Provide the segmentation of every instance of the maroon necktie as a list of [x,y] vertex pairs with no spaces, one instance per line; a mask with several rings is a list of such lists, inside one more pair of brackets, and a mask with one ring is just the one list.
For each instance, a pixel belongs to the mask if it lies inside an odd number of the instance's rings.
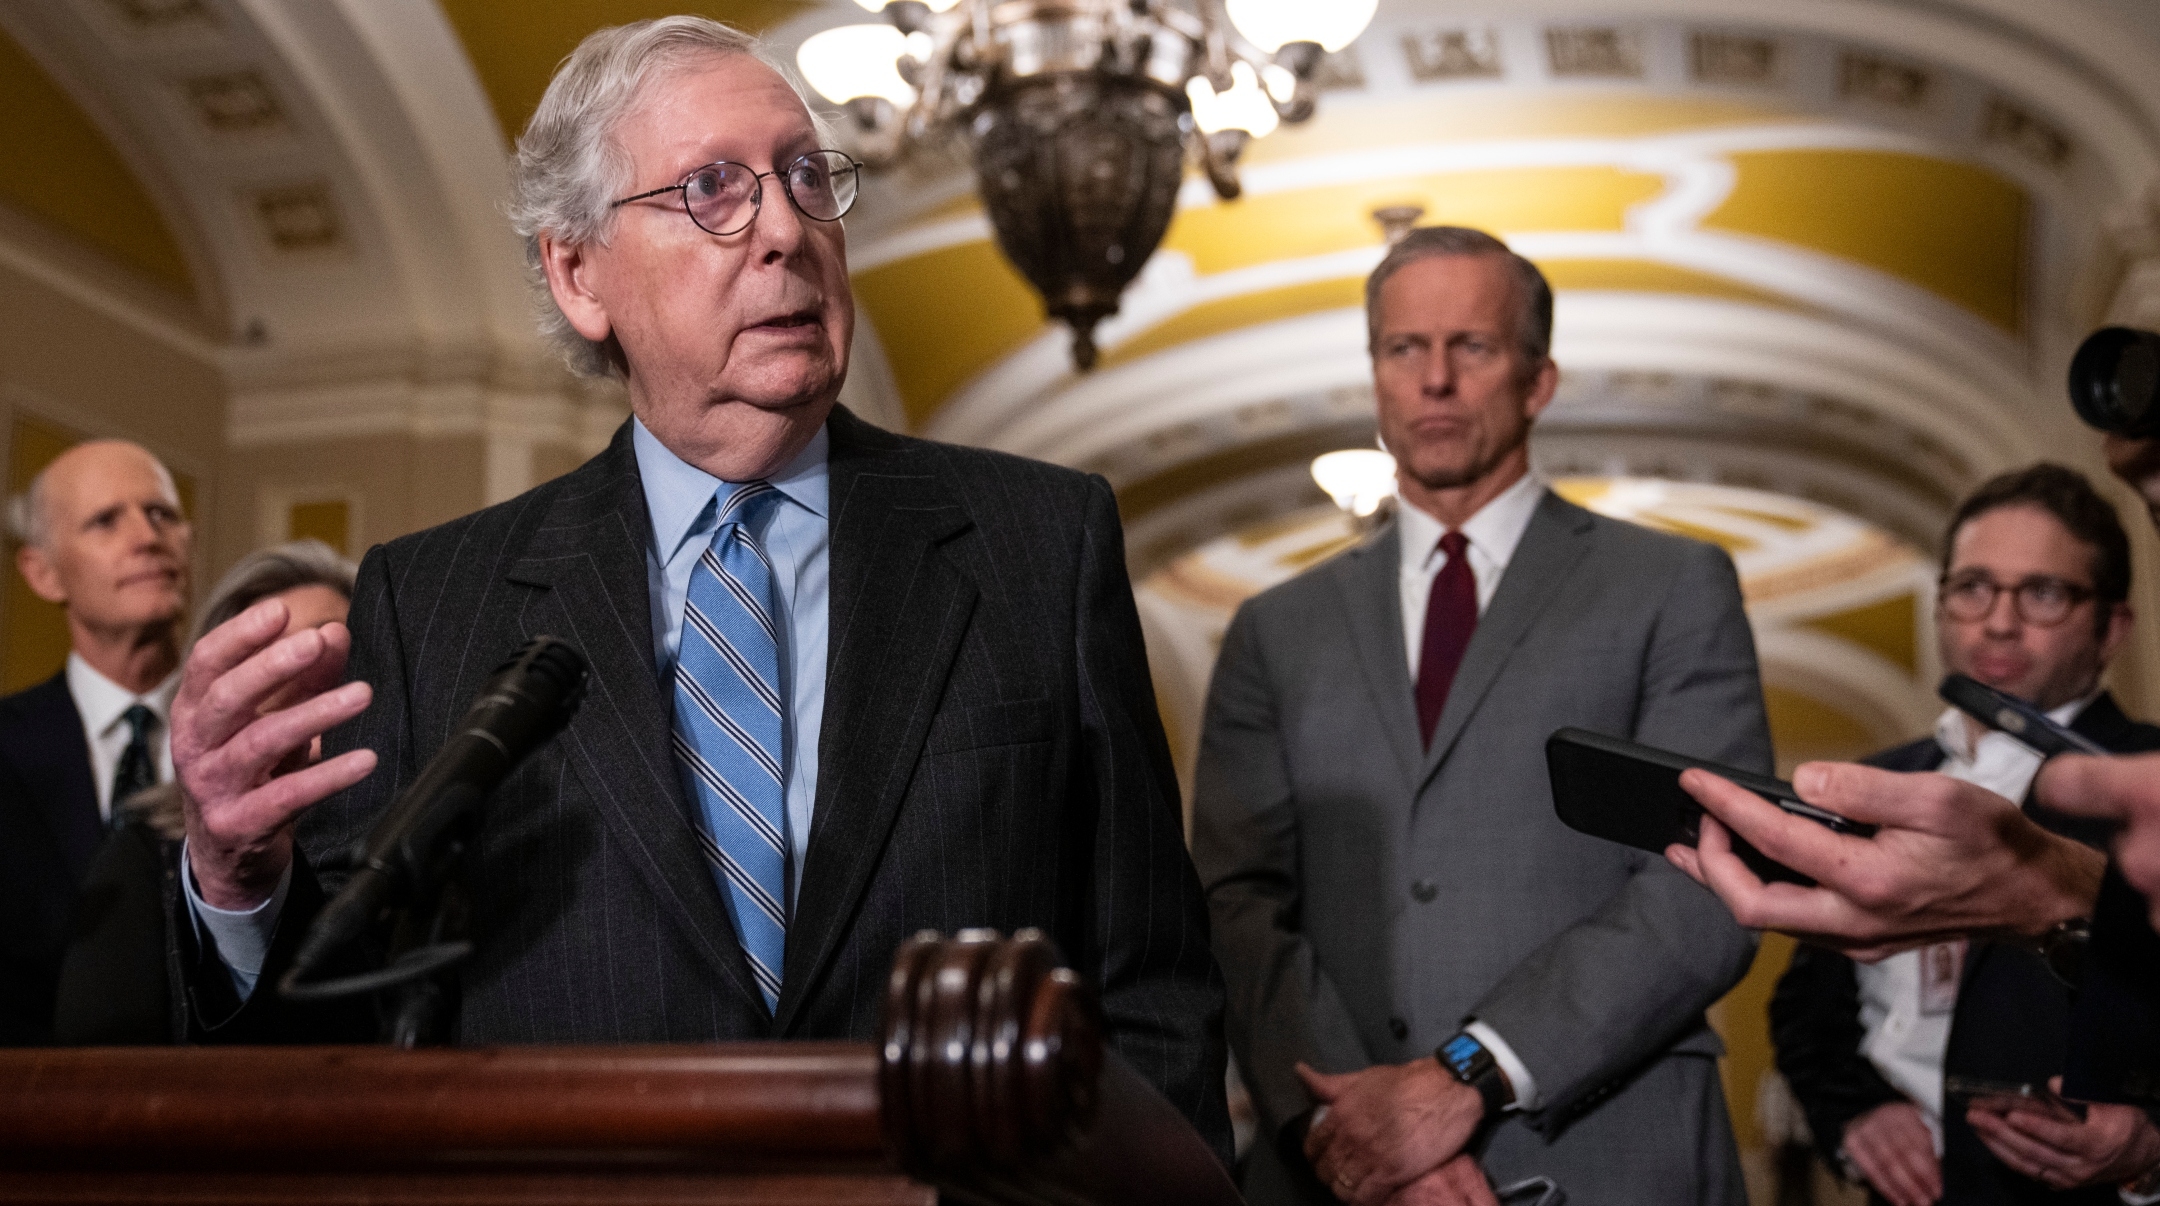
[[1426,611],[1416,690],[1421,737],[1428,747],[1478,618],[1476,583],[1466,557],[1467,541],[1460,531],[1449,531],[1441,537],[1438,546],[1448,559],[1433,581]]

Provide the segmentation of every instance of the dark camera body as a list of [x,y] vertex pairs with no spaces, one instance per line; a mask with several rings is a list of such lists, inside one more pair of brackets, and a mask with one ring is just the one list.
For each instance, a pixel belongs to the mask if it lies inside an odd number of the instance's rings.
[[2160,434],[2160,334],[2126,327],[2106,327],[2088,336],[2073,358],[2069,374],[2069,392],[2074,407],[2083,421],[2094,428],[2133,438],[2149,438]]

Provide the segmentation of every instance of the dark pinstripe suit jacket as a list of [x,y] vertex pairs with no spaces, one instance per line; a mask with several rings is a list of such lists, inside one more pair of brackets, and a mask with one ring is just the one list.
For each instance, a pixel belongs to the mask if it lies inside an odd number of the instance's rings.
[[670,749],[670,705],[656,678],[645,557],[650,525],[626,425],[606,451],[576,471],[511,501],[372,550],[362,564],[352,612],[353,674],[376,687],[370,711],[330,736],[326,749],[375,748],[384,769],[304,816],[299,843],[312,858],[350,845],[426,762],[494,665],[532,634],[556,634],[581,648],[594,671],[584,704],[565,732],[530,758],[485,807],[473,926],[479,952],[463,972],[457,1040],[466,1044],[872,1037],[894,948],[917,929],[1042,927],[1101,991],[1113,1044],[1228,1154],[1219,986],[1128,582],[1114,500],[1103,480],[1018,458],[893,436],[836,409],[830,421],[830,652],[815,811],[775,1017],[764,1009],[693,831]]

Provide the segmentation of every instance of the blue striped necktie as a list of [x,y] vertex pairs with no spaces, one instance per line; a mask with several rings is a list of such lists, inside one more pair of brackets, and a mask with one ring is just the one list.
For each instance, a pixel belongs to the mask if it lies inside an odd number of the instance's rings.
[[770,1010],[775,1007],[780,990],[787,927],[783,757],[784,716],[779,659],[779,602],[772,565],[747,525],[782,497],[766,482],[726,486],[716,496],[718,526],[690,576],[674,683],[674,749],[690,796],[697,804],[700,844],[713,867],[758,988]]

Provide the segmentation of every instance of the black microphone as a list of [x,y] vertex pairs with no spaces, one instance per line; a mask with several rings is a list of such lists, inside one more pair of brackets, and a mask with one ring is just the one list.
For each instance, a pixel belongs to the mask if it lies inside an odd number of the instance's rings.
[[316,996],[300,979],[338,949],[360,936],[386,910],[413,901],[426,885],[457,822],[479,805],[525,756],[558,733],[576,712],[587,676],[585,659],[574,647],[552,636],[534,636],[491,675],[449,738],[412,783],[393,802],[355,853],[356,872],[316,918],[280,988],[287,997]]

